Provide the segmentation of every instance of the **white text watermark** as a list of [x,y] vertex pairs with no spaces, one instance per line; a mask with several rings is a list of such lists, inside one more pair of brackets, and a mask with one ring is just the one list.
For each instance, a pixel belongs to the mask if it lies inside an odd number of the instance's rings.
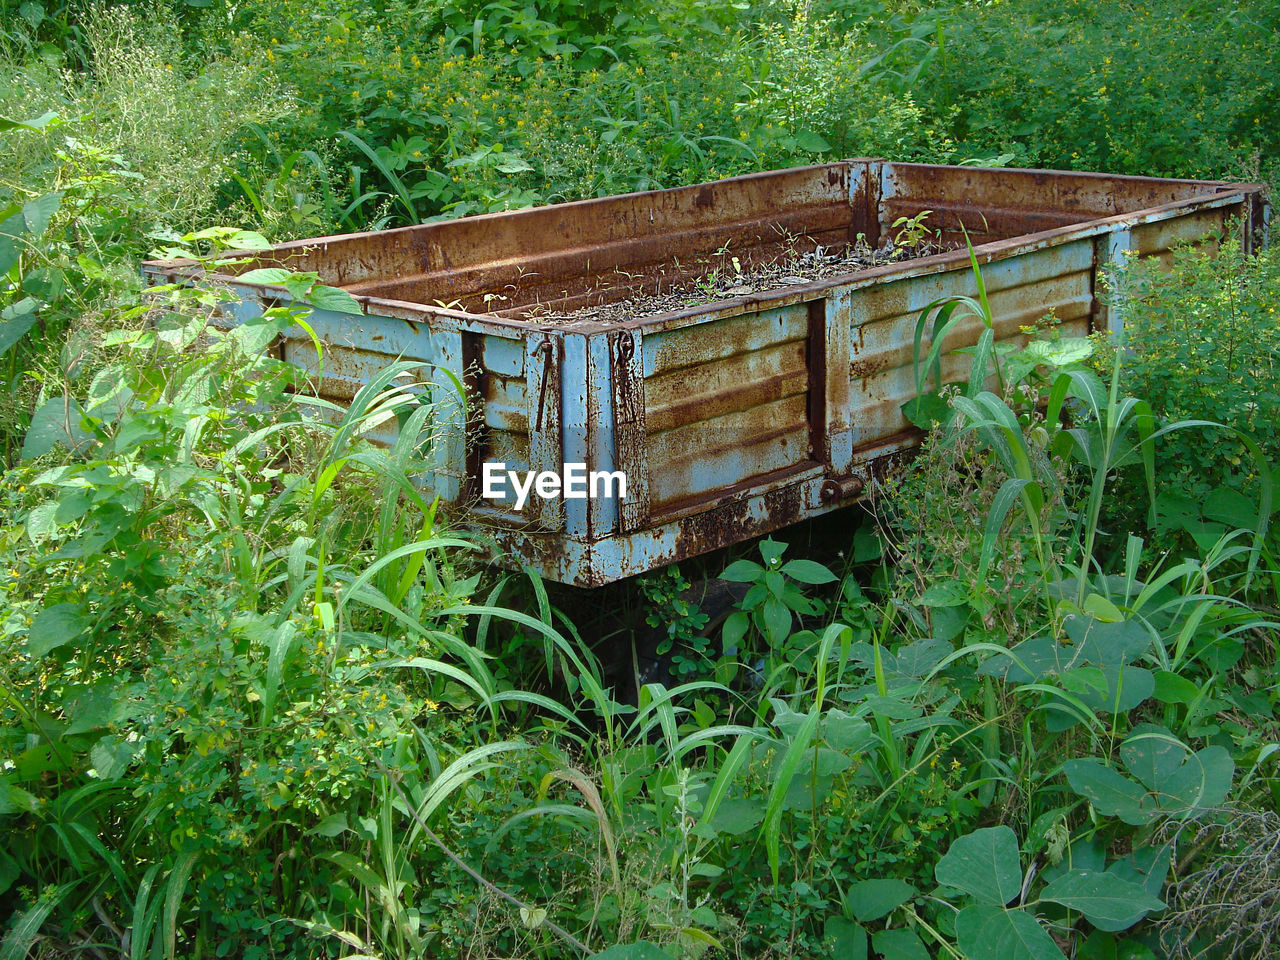
[[515,510],[522,510],[531,493],[542,499],[626,498],[626,474],[622,471],[588,471],[585,463],[564,463],[561,471],[525,471],[507,470],[505,462],[487,462],[483,465],[482,484],[482,497],[491,500],[505,500],[510,492],[515,494]]

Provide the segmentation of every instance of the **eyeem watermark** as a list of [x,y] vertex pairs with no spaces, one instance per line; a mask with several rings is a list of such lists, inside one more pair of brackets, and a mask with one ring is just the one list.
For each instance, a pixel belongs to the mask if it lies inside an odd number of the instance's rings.
[[623,471],[588,471],[585,463],[565,463],[561,472],[547,471],[540,472],[507,470],[505,462],[486,462],[483,467],[482,497],[491,500],[506,500],[509,492],[515,495],[515,510],[521,511],[532,493],[545,500],[559,497],[565,499],[610,498],[625,499],[627,479]]

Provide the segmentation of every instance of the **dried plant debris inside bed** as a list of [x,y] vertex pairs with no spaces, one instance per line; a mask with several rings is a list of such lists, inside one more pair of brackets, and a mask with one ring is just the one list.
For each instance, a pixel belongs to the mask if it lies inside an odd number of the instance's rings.
[[639,294],[615,301],[563,312],[534,305],[523,312],[523,319],[540,323],[561,324],[582,321],[619,322],[676,311],[703,304],[725,301],[736,297],[763,294],[850,274],[872,267],[921,257],[942,251],[944,247],[935,243],[924,242],[911,246],[887,245],[876,251],[861,240],[839,247],[817,247],[810,252],[783,257],[771,262],[742,266],[736,257],[727,256],[719,258],[723,265],[701,276],[674,283],[666,289],[649,294]]

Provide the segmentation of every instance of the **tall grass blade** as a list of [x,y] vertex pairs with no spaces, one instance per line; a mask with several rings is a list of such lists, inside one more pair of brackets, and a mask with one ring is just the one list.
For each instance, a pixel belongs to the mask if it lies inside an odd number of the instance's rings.
[[370,160],[391,186],[404,209],[409,223],[414,224],[419,222],[420,218],[408,189],[399,176],[386,165],[373,148],[355,133],[344,129],[338,134],[353,144]]

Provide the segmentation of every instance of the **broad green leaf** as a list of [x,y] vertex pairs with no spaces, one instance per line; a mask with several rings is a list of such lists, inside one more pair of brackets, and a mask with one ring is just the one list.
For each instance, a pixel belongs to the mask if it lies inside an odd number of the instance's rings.
[[532,165],[526,160],[518,156],[511,155],[507,155],[502,161],[496,164],[495,168],[498,172],[509,175],[529,171],[534,169]]
[[1082,657],[1089,662],[1101,665],[1128,663],[1143,653],[1150,647],[1152,639],[1146,628],[1136,620],[1124,620],[1117,622],[1107,622],[1088,615],[1071,615],[1064,619],[1064,629],[1068,636],[1076,645]]
[[1155,810],[1143,809],[1142,802],[1147,793],[1141,785],[1125,777],[1094,759],[1073,759],[1065,762],[1062,769],[1071,787],[1076,793],[1090,801],[1098,812],[1107,816],[1117,816],[1125,822],[1137,826],[1147,823],[1155,816]]
[[1146,946],[1129,938],[1117,938],[1114,934],[1099,930],[1094,930],[1077,949],[1074,960],[1157,960],[1155,954]]
[[832,956],[845,960],[867,960],[868,954],[867,932],[861,925],[844,917],[834,916],[828,918],[824,926],[824,937],[832,941]]
[[0,311],[0,356],[5,353],[24,337],[38,319],[39,303],[31,297],[26,297]]
[[16,129],[22,129],[30,131],[38,131],[52,124],[56,125],[61,121],[55,111],[49,110],[38,117],[22,121],[17,121],[0,116],[0,132]]
[[60,207],[63,194],[58,192],[45,195],[24,204],[22,208],[22,213],[27,229],[34,239],[41,237],[47,228],[50,220]]
[[304,299],[317,308],[345,314],[359,314],[363,312],[358,301],[348,292],[336,287],[317,284],[310,291]]
[[336,813],[323,818],[312,830],[307,831],[308,835],[316,835],[328,838],[335,837],[349,829],[345,813]]
[[755,562],[743,559],[730,564],[720,575],[720,579],[733,582],[753,582],[759,579],[763,573],[763,567]]
[[823,720],[822,731],[823,740],[832,748],[848,754],[859,753],[866,749],[877,740],[870,726],[865,720],[850,715],[838,709],[830,709]]
[[1204,518],[1221,522],[1234,529],[1254,529],[1258,522],[1258,512],[1256,503],[1236,490],[1225,486],[1220,486],[1211,492],[1205,500],[1203,507]]
[[69,725],[65,732],[68,736],[102,728],[116,718],[116,700],[115,685],[109,681],[89,687],[79,687],[69,696],[64,699],[63,710],[69,721]]
[[919,601],[922,606],[931,607],[950,607],[963,605],[969,598],[969,589],[965,585],[953,580],[947,580],[930,585],[921,596]]
[[122,776],[139,749],[139,745],[125,741],[115,735],[102,737],[91,749],[89,756],[91,764],[99,779],[106,781],[115,780]]
[[[6,893],[21,874],[21,870],[16,861],[0,849],[0,895]],[[7,802],[8,785],[0,777],[0,814],[8,813],[13,811],[4,808]],[[865,936],[862,958],[865,960]]]
[[[6,777],[0,776],[0,815],[16,813],[38,813],[43,801],[27,791],[8,781]],[[17,771],[22,777],[25,783],[29,778],[24,771]],[[5,849],[0,846],[0,859],[5,855]]]
[[957,944],[968,960],[1065,960],[1064,955],[1034,916],[1020,909],[1007,910],[1000,907],[979,904],[966,907],[958,913],[955,923]]
[[947,402],[937,393],[927,393],[916,397],[902,405],[901,409],[904,417],[915,426],[926,431],[932,430],[936,424],[948,422],[951,416],[951,409]]
[[722,628],[722,642],[724,651],[728,654],[732,651],[736,651],[744,636],[750,624],[749,616],[745,611],[734,610],[726,619]]
[[277,267],[267,267],[254,269],[241,274],[236,278],[240,281],[247,283],[271,285],[279,285],[294,275],[290,270]]
[[899,649],[893,656],[892,672],[899,676],[909,678],[922,678],[954,651],[952,644],[938,639],[930,639],[926,638],[907,645]]
[[1132,852],[1126,857],[1112,863],[1106,867],[1107,871],[1141,886],[1152,896],[1159,897],[1170,868],[1172,859],[1172,848],[1170,844],[1165,844],[1158,847],[1143,846]]
[[1078,650],[1074,645],[1057,643],[1052,637],[1045,636],[1023,641],[1009,650],[1011,656],[997,655],[989,657],[978,669],[978,674],[1002,677],[1013,683],[1031,683],[1051,674],[1060,675],[1082,663]]
[[859,882],[850,886],[845,895],[845,907],[859,921],[868,922],[880,919],[913,897],[917,892],[910,884],[898,879],[873,879]]
[[879,717],[897,720],[911,720],[921,716],[920,708],[911,702],[891,693],[885,696],[869,696],[865,699],[859,712],[869,712]]
[[762,798],[758,797],[730,798],[722,802],[711,821],[715,832],[738,836],[755,829],[764,820],[765,806]]
[[1127,929],[1151,911],[1164,909],[1164,902],[1149,894],[1145,888],[1110,872],[1074,870],[1049,884],[1040,894],[1041,899],[1055,902],[1080,912],[1097,928],[1112,932]]
[[1001,906],[1011,901],[1020,894],[1022,877],[1017,837],[1007,825],[980,829],[957,839],[951,845],[946,855],[939,860],[935,868],[935,876],[939,884],[955,888],[969,894],[980,902]]
[[1160,807],[1165,813],[1182,814],[1219,806],[1225,801],[1230,791],[1234,773],[1234,762],[1225,747],[1215,745],[1200,750],[1188,757],[1177,772],[1152,787]]
[[928,951],[915,932],[907,929],[889,929],[876,932],[872,938],[872,947],[885,960],[932,960]]
[[1195,701],[1200,695],[1201,691],[1195,683],[1173,672],[1161,670],[1156,670],[1154,674],[1154,686],[1153,695],[1155,699],[1162,703],[1169,704],[1186,704]]
[[831,151],[831,145],[820,135],[810,130],[804,130],[797,133],[795,139],[796,144],[804,151],[812,153],[821,153]]
[[0,277],[6,276],[19,259],[23,249],[22,242],[10,235],[3,232],[5,227],[0,223]]
[[788,545],[770,538],[763,541],[759,544],[759,550],[763,559],[768,567],[773,568],[777,566]]
[[89,629],[90,621],[88,613],[80,603],[60,603],[44,609],[36,616],[29,629],[27,649],[30,656],[38,658],[61,646],[75,642]]
[[767,633],[771,644],[776,646],[790,634],[792,623],[792,611],[776,598],[771,596],[765,602],[763,609],[763,618]]
[[88,436],[80,425],[83,412],[77,401],[59,396],[50,399],[36,410],[23,442],[22,455],[23,459],[33,459],[45,455],[60,444],[76,449],[87,440]]
[[1100,594],[1091,593],[1085,598],[1082,608],[1085,613],[1105,623],[1115,623],[1122,622],[1125,618],[1124,613],[1108,598]]
[[1055,340],[1037,340],[1029,343],[1023,352],[1028,358],[1039,364],[1059,367],[1084,361],[1094,354],[1094,343],[1087,338],[1079,337],[1066,337]]
[[1156,808],[1167,813],[1181,813],[1220,805],[1228,795],[1234,773],[1234,763],[1226,749],[1219,746],[1208,747],[1194,753],[1163,726],[1143,724],[1136,727],[1121,747],[1121,757],[1129,771],[1147,787],[1149,794],[1143,806]]
[[798,559],[787,562],[781,569],[783,574],[801,583],[817,585],[831,582],[837,579],[825,566],[812,560],[802,559]]
[[857,564],[879,559],[883,554],[884,546],[880,538],[874,531],[864,526],[858,528],[854,535],[853,542],[853,559]]
[[[1152,673],[1146,668],[1111,664],[1101,668],[1095,667],[1078,668],[1063,674],[1063,687],[1079,696],[1084,703],[1098,712],[1115,713],[1126,713],[1134,709],[1154,693],[1155,683]],[[1091,677],[1093,682],[1077,683],[1072,680],[1083,680]]]
[[1191,750],[1166,728],[1153,724],[1140,724],[1134,728],[1120,748],[1121,758],[1130,773],[1150,788],[1156,789],[1176,773]]
[[[260,250],[268,248],[270,244],[262,234],[255,231],[233,229],[227,235],[225,241],[230,248],[237,250]],[[224,228],[212,228],[216,229],[226,229]]]
[[57,516],[60,506],[60,500],[51,500],[40,504],[30,510],[27,516],[25,525],[27,536],[33,544],[39,544],[50,538],[57,532],[58,526]]
[[34,28],[38,27],[45,18],[46,14],[42,4],[33,0],[25,0],[18,6],[18,13],[30,26]]

